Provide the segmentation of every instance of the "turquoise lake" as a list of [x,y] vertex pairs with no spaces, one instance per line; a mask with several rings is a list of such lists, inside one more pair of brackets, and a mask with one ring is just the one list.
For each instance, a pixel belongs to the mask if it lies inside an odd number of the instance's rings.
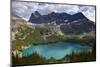
[[28,56],[35,52],[44,57],[47,59],[48,59],[52,57],[57,58],[55,59],[60,59],[64,57],[65,55],[69,55],[73,52],[77,53],[85,51],[91,51],[92,49],[93,48],[87,45],[83,45],[79,43],[75,43],[63,42],[59,42],[57,43],[52,43],[45,45],[40,44],[38,45],[34,45],[34,44],[30,47],[26,49],[22,52],[22,56],[26,57],[25,56],[27,57]]

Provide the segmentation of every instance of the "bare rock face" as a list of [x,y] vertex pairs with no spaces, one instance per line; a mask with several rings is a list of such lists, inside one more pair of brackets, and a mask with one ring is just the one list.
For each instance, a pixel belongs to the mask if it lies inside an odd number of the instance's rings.
[[33,13],[32,12],[30,19],[29,17],[29,22],[35,24],[54,24],[55,26],[55,23],[51,23],[55,21],[57,25],[60,25],[60,28],[63,33],[68,34],[81,34],[86,32],[87,33],[93,31],[95,31],[95,26],[96,26],[93,21],[92,21],[88,19],[80,12],[73,15],[72,15],[65,13],[57,13],[53,12],[47,15],[41,15],[37,12]]

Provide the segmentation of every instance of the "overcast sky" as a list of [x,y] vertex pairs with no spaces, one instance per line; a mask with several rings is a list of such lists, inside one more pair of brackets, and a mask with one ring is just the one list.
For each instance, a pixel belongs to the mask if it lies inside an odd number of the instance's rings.
[[32,12],[33,14],[36,10],[37,11],[42,15],[45,15],[50,13],[54,11],[55,12],[62,13],[60,12],[65,12],[69,14],[74,14],[78,12],[82,12],[86,17],[92,21],[96,22],[95,21],[95,7],[93,6],[85,6],[79,5],[81,6],[77,5],[71,5],[57,4],[53,4],[39,3],[25,2],[12,2],[12,14],[14,14],[21,17],[26,20],[28,20]]

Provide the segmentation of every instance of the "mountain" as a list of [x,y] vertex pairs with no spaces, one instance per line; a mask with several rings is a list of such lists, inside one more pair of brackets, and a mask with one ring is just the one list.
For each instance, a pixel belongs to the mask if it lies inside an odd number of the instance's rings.
[[38,11],[34,11],[36,12],[32,13],[30,18],[37,18],[41,16],[41,15]]
[[36,18],[40,17],[42,15],[37,11],[35,11],[35,12],[31,14],[30,19],[30,21],[32,21]]
[[[61,21],[62,24],[62,21],[67,20],[70,22],[71,22],[75,20],[86,18],[82,13],[79,13],[72,15],[65,13],[57,13],[53,12],[47,15],[43,15],[41,16],[37,10],[36,12],[31,14],[29,21],[29,22],[38,24],[43,23],[49,23],[53,21],[57,21],[57,22],[59,25]],[[37,16],[38,16],[38,17],[37,18]]]
[[45,23],[49,23],[53,21],[58,21],[68,18],[70,18],[71,15],[64,13],[57,13],[53,12],[47,15],[43,15],[39,17],[37,17],[33,16],[33,12],[30,17],[29,22],[38,24]]
[[80,19],[85,19],[83,18],[87,19],[86,18],[80,11],[79,13],[77,13],[73,15],[71,15],[71,17],[69,19],[70,22]]
[[95,31],[95,25],[93,21],[91,21],[88,19],[80,12],[73,15],[72,15],[65,13],[57,13],[53,12],[47,15],[42,15],[37,17],[33,16],[35,17],[32,17],[33,14],[31,14],[31,16],[29,20],[29,22],[37,24],[40,24],[45,23],[45,24],[54,22],[55,21],[57,25],[60,25],[61,31],[66,34],[79,34],[92,31]]
[[60,28],[63,33],[68,34],[78,34],[87,33],[93,31],[95,32],[95,27],[96,29],[94,22],[91,21],[87,19],[81,19],[74,21],[65,25],[61,25]]

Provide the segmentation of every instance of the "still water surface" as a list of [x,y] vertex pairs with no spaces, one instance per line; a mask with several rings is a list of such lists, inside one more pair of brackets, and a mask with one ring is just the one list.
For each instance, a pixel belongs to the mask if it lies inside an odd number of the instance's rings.
[[42,44],[36,45],[33,44],[32,46],[26,49],[22,52],[22,56],[28,56],[35,52],[44,57],[47,59],[51,58],[52,57],[57,58],[55,59],[60,59],[64,57],[64,56],[68,54],[68,55],[72,53],[73,52],[78,53],[84,51],[90,51],[93,49],[91,47],[87,45],[83,45],[79,43],[75,43],[63,42],[59,42],[57,43],[52,43],[45,45]]

